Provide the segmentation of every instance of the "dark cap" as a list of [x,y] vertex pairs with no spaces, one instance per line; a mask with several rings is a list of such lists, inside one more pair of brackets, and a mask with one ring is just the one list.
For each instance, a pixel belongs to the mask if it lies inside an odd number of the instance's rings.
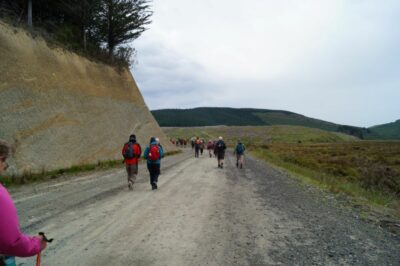
[[129,141],[136,141],[136,137],[133,133],[131,136],[130,134]]

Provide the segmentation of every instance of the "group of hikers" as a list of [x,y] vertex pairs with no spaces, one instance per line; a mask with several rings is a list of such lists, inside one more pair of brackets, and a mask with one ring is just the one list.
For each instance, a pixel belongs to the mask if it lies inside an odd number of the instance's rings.
[[188,141],[188,139],[182,138],[171,138],[170,141],[172,144],[177,146],[178,147],[186,148]]
[[[206,147],[209,153],[210,159],[214,155],[217,159],[218,164],[218,168],[224,168],[224,160],[226,148],[227,148],[222,136],[218,136],[218,140],[209,140]],[[245,146],[239,139],[233,153],[236,155],[236,168],[243,168]],[[199,158],[199,152],[202,156],[204,147],[205,147],[205,143],[204,139],[200,139],[199,137],[195,137],[191,138],[194,139],[192,149],[194,149],[196,158]]]
[[205,144],[204,145],[204,140],[199,138],[200,137],[195,137],[197,138],[192,138],[191,142],[192,144],[192,149],[196,150],[195,151],[195,157],[198,158],[199,158],[199,155],[202,155],[204,150]]
[[[122,152],[126,168],[128,184],[128,188],[132,191],[138,172],[138,167],[139,159],[142,155],[142,150],[140,144],[136,141],[136,137],[133,133],[129,138],[128,142],[123,145]],[[150,184],[153,190],[157,189],[158,178],[160,174],[160,170],[161,160],[164,156],[164,150],[160,142],[159,138],[151,137],[149,145],[145,149],[143,156],[146,160],[148,169],[150,176]],[[217,157],[218,168],[224,168],[224,161],[226,145],[221,135],[217,140],[209,140],[206,146],[204,139],[200,139],[199,137],[195,137],[191,138],[192,149],[194,149],[196,158],[199,158],[203,153],[205,146],[209,152],[209,157]],[[239,140],[234,150],[234,154],[236,155],[236,168],[243,168],[243,165],[245,148],[244,144]],[[177,139],[183,141],[179,143],[184,143],[182,138]],[[173,140],[170,141],[174,144]]]
[[[0,182],[0,266],[15,265],[15,256],[22,257],[28,257],[38,255],[37,260],[40,264],[40,252],[46,248],[48,240],[42,232],[37,236],[30,236],[26,235],[21,232],[16,208],[12,199],[6,188]],[[128,177],[128,188],[132,190],[138,173],[138,163],[142,153],[141,145],[136,141],[136,137],[133,133],[129,138],[128,142],[124,144],[122,151]],[[150,183],[153,190],[157,189],[158,176],[160,175],[160,166],[161,160],[164,156],[164,151],[159,139],[151,136],[149,145],[146,148],[143,155],[147,161],[147,165],[150,175]],[[0,140],[0,176],[8,167],[7,160],[11,152],[11,148],[7,142]]]
[[[20,229],[17,212],[16,208],[6,188],[0,183],[0,266],[7,265],[15,265],[15,256],[26,257],[38,255],[40,259],[40,252],[47,247],[47,240],[44,235],[30,236],[23,234]],[[129,141],[123,145],[122,152],[127,173],[128,187],[132,191],[138,172],[138,164],[142,154],[142,149],[134,134],[129,136]],[[157,137],[151,137],[148,145],[145,149],[143,156],[146,160],[148,169],[150,176],[150,183],[152,190],[156,190],[160,171],[161,160],[164,156],[164,150]],[[226,146],[221,136],[215,141],[210,140],[207,144],[207,148],[210,158],[214,155],[218,161],[218,168],[223,168]],[[7,142],[0,140],[0,175],[8,168],[7,160],[11,150]],[[236,155],[236,166],[242,169],[245,147],[239,140],[234,151]],[[203,154],[205,143],[198,137],[194,138],[192,147],[195,151],[195,157],[199,159],[199,154]]]
[[[126,168],[128,180],[128,188],[132,191],[138,172],[138,165],[139,159],[142,154],[142,150],[140,144],[136,141],[136,137],[133,133],[129,138],[129,142],[125,143],[122,149],[122,154],[124,158],[124,161]],[[153,190],[157,189],[158,178],[160,174],[160,168],[161,160],[164,156],[164,150],[160,142],[159,138],[151,137],[149,144],[146,148],[144,152],[144,157],[147,161],[147,166],[150,176],[150,184]]]

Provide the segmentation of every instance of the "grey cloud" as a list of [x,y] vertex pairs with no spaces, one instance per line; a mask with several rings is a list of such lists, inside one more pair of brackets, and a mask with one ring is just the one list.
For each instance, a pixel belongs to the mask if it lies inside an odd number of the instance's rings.
[[[337,16],[321,31],[307,39],[300,39],[303,47],[296,50],[296,43],[284,43],[280,51],[279,41],[294,40],[272,35],[268,37],[270,43],[278,42],[270,47],[278,51],[252,50],[249,57],[247,49],[237,50],[238,56],[245,59],[246,65],[235,65],[238,61],[225,56],[225,62],[213,57],[213,51],[203,50],[199,51],[200,58],[192,55],[202,46],[187,47],[191,43],[199,44],[198,38],[210,38],[207,42],[212,44],[214,35],[205,36],[187,35],[180,31],[182,21],[173,21],[169,15],[163,19],[169,19],[168,33],[164,33],[165,28],[157,28],[157,33],[151,38],[143,39],[137,48],[139,63],[132,71],[146,101],[151,109],[169,108],[183,108],[204,106],[250,107],[287,110],[338,123],[365,126],[390,122],[400,118],[400,106],[397,101],[400,97],[400,54],[397,49],[400,45],[400,2],[388,0],[384,2],[376,1],[338,2]],[[285,61],[281,70],[272,74],[267,71],[279,69],[267,60],[275,52],[285,56],[286,49],[292,49],[287,56],[277,57]],[[176,32],[185,37],[166,41],[165,37]],[[222,76],[215,72],[227,69]],[[249,75],[249,67],[255,70],[253,75]],[[243,44],[250,43],[251,39],[243,39]],[[285,35],[290,36],[291,32],[286,30]],[[221,18],[212,18],[217,21],[223,19],[223,14]],[[234,46],[230,47],[226,41],[227,48],[232,50]],[[201,28],[203,33],[208,30]],[[271,1],[271,11],[274,5]],[[159,20],[158,25],[164,25]],[[150,29],[146,34],[152,34]],[[180,44],[183,39],[186,44]],[[226,43],[219,39],[219,43]]]
[[214,85],[207,83],[207,76],[203,68],[198,64],[188,60],[174,52],[154,44],[146,47],[138,56],[139,60],[139,64],[132,69],[133,74],[150,109],[173,108],[178,108],[189,107],[194,105],[198,106],[203,101],[202,94]]

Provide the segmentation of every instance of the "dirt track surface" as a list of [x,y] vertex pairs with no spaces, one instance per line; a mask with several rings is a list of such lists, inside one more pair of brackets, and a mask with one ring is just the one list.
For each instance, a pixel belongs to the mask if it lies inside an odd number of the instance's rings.
[[[164,159],[158,190],[151,191],[147,169],[141,164],[139,178],[132,192],[127,189],[125,172],[123,168],[63,178],[44,183],[17,188],[11,191],[19,213],[22,229],[26,232],[33,234],[43,230],[56,239],[42,255],[42,265],[400,265],[400,238],[385,230],[364,222],[352,211],[341,206],[334,197],[313,188],[302,185],[285,174],[248,156],[245,169],[236,169],[234,158],[229,155],[226,160],[224,169],[216,168],[216,159],[204,156],[196,160],[189,149],[184,153]],[[20,259],[16,260],[23,265],[35,265],[34,258]]]

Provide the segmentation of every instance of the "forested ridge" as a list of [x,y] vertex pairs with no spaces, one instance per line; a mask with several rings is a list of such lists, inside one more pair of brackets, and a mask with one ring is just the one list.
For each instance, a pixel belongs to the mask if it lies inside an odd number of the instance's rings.
[[136,39],[148,28],[145,27],[151,23],[152,12],[149,0],[37,0],[0,0],[0,19],[12,24],[29,29],[32,33],[40,35],[50,42],[54,42],[68,49],[98,60],[109,63],[117,63],[128,67],[132,62],[132,58],[135,54],[135,50],[129,43]]
[[361,139],[400,139],[399,122],[392,123],[390,128],[384,125],[377,127],[364,128],[348,125],[342,125],[322,120],[309,117],[299,114],[287,111],[279,110],[257,109],[249,108],[234,108],[212,107],[201,107],[190,109],[168,109],[152,110],[152,113],[161,127],[184,127],[224,125],[231,126],[250,126],[273,125],[293,125],[302,126],[343,133],[357,137]]

